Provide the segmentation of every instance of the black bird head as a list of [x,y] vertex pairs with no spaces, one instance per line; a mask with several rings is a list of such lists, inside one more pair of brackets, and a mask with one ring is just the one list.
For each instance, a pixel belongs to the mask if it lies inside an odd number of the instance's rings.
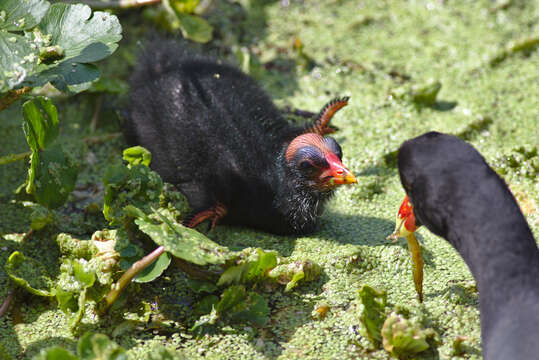
[[305,184],[314,189],[321,191],[329,191],[340,185],[347,184],[352,184],[357,182],[355,176],[341,163],[342,155],[342,150],[338,143],[331,137],[324,137],[315,133],[307,133],[298,136],[291,141],[286,150],[285,155],[288,164],[294,172],[298,174]]

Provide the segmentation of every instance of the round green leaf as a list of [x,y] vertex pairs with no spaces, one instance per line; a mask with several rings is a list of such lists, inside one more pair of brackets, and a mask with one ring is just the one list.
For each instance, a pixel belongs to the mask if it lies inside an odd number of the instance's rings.
[[0,0],[0,29],[4,29],[10,31],[20,31],[32,28],[39,23],[47,11],[50,5],[48,1],[44,0]]
[[50,45],[58,45],[63,49],[65,56],[70,62],[88,63],[100,60],[108,56],[114,52],[118,46],[117,42],[121,39],[121,26],[116,16],[103,12],[95,11],[92,16],[92,11],[87,5],[79,4],[73,5],[61,3],[56,3],[51,6],[38,27],[43,34],[51,35]]

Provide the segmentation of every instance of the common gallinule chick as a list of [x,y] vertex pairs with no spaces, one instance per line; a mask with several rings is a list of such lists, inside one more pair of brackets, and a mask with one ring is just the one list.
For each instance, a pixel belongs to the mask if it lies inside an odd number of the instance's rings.
[[224,223],[243,225],[278,234],[303,234],[313,231],[326,203],[339,185],[356,183],[355,176],[341,163],[342,149],[334,139],[325,135],[334,131],[328,124],[334,113],[347,104],[348,98],[335,99],[324,106],[313,122],[305,126],[291,125],[254,80],[234,67],[213,58],[195,53],[182,43],[171,41],[154,41],[142,54],[131,81],[130,105],[126,133],[129,143],[145,146],[152,154],[151,166],[165,181],[173,184],[185,195],[193,210],[193,215],[186,224],[193,227],[208,219],[214,227],[218,219]]

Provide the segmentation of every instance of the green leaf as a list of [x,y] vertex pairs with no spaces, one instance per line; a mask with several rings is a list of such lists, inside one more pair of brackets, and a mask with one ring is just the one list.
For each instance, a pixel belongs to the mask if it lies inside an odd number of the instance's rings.
[[55,289],[53,286],[53,281],[50,277],[44,265],[34,259],[25,257],[22,253],[15,251],[10,256],[5,266],[5,270],[13,281],[31,293],[36,295],[48,297],[55,296]]
[[117,17],[105,12],[92,12],[88,6],[81,4],[74,5],[59,3],[54,3],[49,9],[38,26],[33,31],[26,34],[26,41],[37,48],[31,53],[39,58],[41,63],[28,73],[23,85],[32,87],[41,86],[49,82],[61,91],[75,93],[88,89],[94,81],[101,75],[95,65],[89,64],[107,57],[113,53],[118,46],[117,42],[121,39],[121,27]]
[[77,4],[73,5],[61,3],[56,3],[51,6],[37,28],[44,34],[51,35],[50,45],[58,45],[64,50],[65,58],[68,62],[88,63],[97,61],[105,58],[112,54],[118,46],[117,42],[121,39],[121,26],[116,16],[110,14],[106,12],[97,11],[93,13],[89,6],[82,4]]
[[152,158],[151,154],[148,150],[141,146],[135,146],[125,149],[123,152],[123,159],[128,162],[129,165],[137,165],[141,164],[148,167],[150,164]]
[[252,292],[248,292],[246,298],[240,303],[236,305],[229,310],[230,314],[229,315],[232,320],[241,321],[247,321],[255,324],[259,326],[264,326],[268,322],[270,311],[266,299],[259,294]]
[[[274,252],[266,252],[259,248],[257,248],[254,257],[247,254],[250,257],[242,263],[234,266],[231,266],[224,271],[216,285],[220,286],[226,285],[234,283],[237,284],[241,283],[256,282],[260,281],[266,278],[269,271],[277,265],[277,254]],[[246,249],[240,256],[241,255],[245,254]]]
[[22,36],[17,34],[13,34],[0,29],[0,70],[0,94],[14,88],[21,87],[27,76],[33,72],[38,60],[37,54],[31,47],[29,42]]
[[33,360],[80,360],[80,358],[74,355],[68,351],[58,346],[56,346],[41,351],[39,354],[34,357],[33,356]]
[[202,18],[198,16],[182,13],[178,11],[175,11],[177,17],[180,22],[180,29],[182,33],[183,37],[193,41],[201,43],[205,43],[209,42],[212,38],[213,28],[207,21]]
[[128,205],[132,205],[137,208],[141,209],[145,212],[151,211],[151,206],[159,206],[159,198],[163,189],[163,183],[159,175],[144,165],[133,165],[128,168],[123,165],[109,167],[106,171],[103,180],[105,187],[104,204],[104,208],[103,212],[106,219],[113,225],[121,224],[125,216],[124,208]]
[[442,85],[439,81],[435,81],[431,80],[426,84],[419,86],[414,87],[412,90],[412,101],[417,104],[430,106],[436,103],[436,99],[439,92],[442,86]]
[[211,293],[215,292],[218,288],[214,283],[193,279],[187,279],[187,284],[190,289],[197,293]]
[[222,313],[229,310],[243,301],[246,297],[246,291],[244,285],[233,285],[226,289],[221,295],[221,299],[217,305],[216,309],[218,313]]
[[364,328],[366,335],[370,341],[377,345],[382,341],[381,329],[385,319],[385,310],[387,302],[387,293],[381,290],[377,290],[367,285],[363,285],[359,291],[360,301],[362,305],[360,309],[360,320]]
[[81,359],[82,360],[126,360],[125,350],[109,339],[106,335],[100,334],[94,334],[87,332],[80,338],[78,345],[78,353]]
[[[216,264],[223,264],[231,255],[228,249],[219,245],[200,233],[193,229],[188,228],[180,224],[171,216],[170,211],[163,209],[155,210],[151,217],[159,219],[160,223],[156,223],[149,217],[145,215],[139,210],[138,217],[135,221],[141,231],[150,236],[156,244],[164,246],[165,250],[175,256],[182,259],[199,265]],[[133,206],[130,205],[125,207],[134,211]]]
[[194,305],[193,309],[193,313],[199,315],[208,314],[216,307],[220,300],[218,296],[214,295],[208,295],[203,298]]
[[94,285],[95,279],[95,270],[86,268],[84,263],[74,260],[73,263],[73,273],[76,280],[83,285],[84,288],[88,288]]
[[281,284],[286,284],[285,291],[289,291],[298,285],[298,281],[313,281],[319,278],[321,270],[319,266],[311,261],[307,260],[305,261],[296,261],[286,264],[281,264],[272,269],[268,274],[269,277],[274,279]]
[[418,353],[428,349],[429,345],[426,340],[427,336],[431,335],[431,332],[422,330],[418,324],[406,319],[397,313],[392,313],[385,321],[382,328],[381,333],[383,337],[383,345],[385,350],[393,356],[400,358],[408,358]]
[[0,0],[0,28],[9,31],[20,31],[32,28],[39,23],[47,11],[50,5],[48,1],[44,0]]
[[92,64],[85,64],[73,62],[63,62],[56,66],[42,72],[39,76],[39,82],[31,85],[34,86],[39,86],[49,82],[60,91],[67,92],[74,94],[85,90],[91,87],[93,81],[96,81],[100,76],[100,72],[96,66]]
[[31,202],[24,202],[23,204],[25,208],[30,208],[32,212],[31,211],[30,218],[31,223],[30,225],[33,230],[40,230],[46,226],[54,221],[54,214],[49,210],[45,207],[39,204]]
[[58,302],[59,308],[65,313],[76,312],[78,309],[78,300],[77,302],[78,295],[71,291],[64,290],[61,286],[57,286],[56,291],[56,298]]
[[170,0],[170,4],[173,9],[181,13],[183,13],[192,14],[195,10],[199,3],[199,0]]
[[39,153],[34,152],[31,157],[31,167],[29,171],[27,190],[34,194],[38,203],[50,209],[59,207],[64,204],[70,193],[74,190],[76,181],[78,174],[78,168],[74,162],[62,149],[60,145],[54,145]]
[[133,280],[134,282],[143,283],[150,282],[154,280],[158,277],[167,269],[171,262],[171,258],[169,254],[165,252],[153,263],[138,274]]
[[23,104],[23,129],[28,143],[31,149],[35,152],[43,150],[52,144],[58,136],[59,132],[59,123],[57,110],[52,101],[43,97],[37,97],[28,101]]

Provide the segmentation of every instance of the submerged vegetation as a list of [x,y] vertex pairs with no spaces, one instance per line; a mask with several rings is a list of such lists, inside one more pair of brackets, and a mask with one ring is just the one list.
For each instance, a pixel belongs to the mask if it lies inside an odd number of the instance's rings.
[[[243,0],[239,1],[171,0],[141,2],[136,9],[130,1],[49,2],[45,0],[0,0],[0,210],[0,359],[54,359],[313,358],[481,358],[477,292],[473,278],[455,250],[424,230],[414,242],[416,257],[421,243],[423,262],[413,262],[404,243],[387,241],[403,193],[396,170],[397,148],[406,139],[432,129],[453,134],[475,145],[511,186],[535,234],[539,231],[537,204],[539,77],[538,69],[539,7],[522,1],[489,2],[376,2]],[[182,226],[191,209],[183,196],[151,169],[151,154],[142,147],[127,148],[121,135],[128,79],[142,40],[156,36],[154,28],[191,40],[195,46],[235,64],[258,80],[292,121],[303,121],[331,97],[352,96],[335,133],[352,171],[358,175],[358,186],[338,192],[315,234],[299,238],[276,236],[241,228],[220,226],[211,232]],[[415,264],[425,271],[423,286]]]

